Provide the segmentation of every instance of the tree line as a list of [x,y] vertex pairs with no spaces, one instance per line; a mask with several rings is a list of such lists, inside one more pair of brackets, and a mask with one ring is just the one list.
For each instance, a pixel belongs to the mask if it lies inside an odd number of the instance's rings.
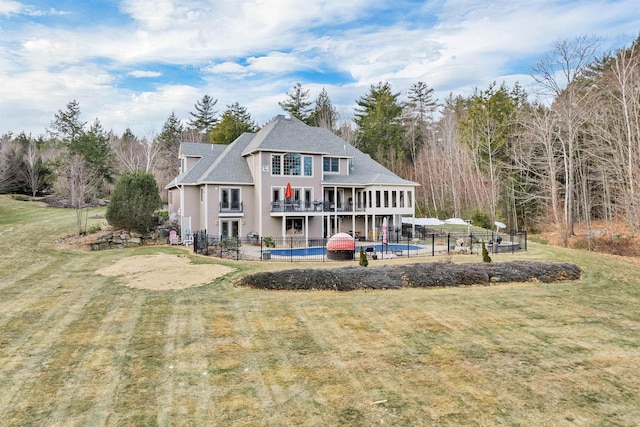
[[[581,37],[554,42],[551,50],[532,67],[536,93],[528,94],[519,84],[493,83],[466,96],[451,94],[443,101],[434,98],[434,89],[424,82],[417,82],[404,91],[395,91],[387,81],[371,85],[368,92],[357,100],[352,119],[342,119],[324,88],[314,101],[299,82],[278,102],[282,110],[310,125],[327,128],[402,177],[417,182],[417,216],[462,217],[489,229],[494,221],[506,222],[511,229],[536,229],[551,224],[567,238],[574,233],[574,224],[602,220],[624,219],[634,231],[640,226],[640,39],[614,52],[601,53],[597,39]],[[245,107],[236,102],[220,113],[216,109],[217,99],[205,94],[195,105],[185,123],[172,112],[157,135],[150,139],[137,137],[128,129],[121,135],[104,130],[98,118],[91,123],[82,121],[79,103],[73,100],[55,114],[46,136],[4,134],[0,138],[0,191],[36,195],[54,192],[66,198],[71,206],[80,207],[93,197],[108,197],[116,179],[125,172],[142,171],[152,173],[161,187],[179,173],[178,152],[180,141],[228,144],[244,133],[260,130]]]

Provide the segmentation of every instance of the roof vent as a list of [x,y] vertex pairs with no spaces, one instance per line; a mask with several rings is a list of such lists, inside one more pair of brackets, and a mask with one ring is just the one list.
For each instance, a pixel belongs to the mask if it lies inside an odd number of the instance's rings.
[[287,114],[285,116],[284,114],[284,119],[287,120],[291,120],[291,115]]

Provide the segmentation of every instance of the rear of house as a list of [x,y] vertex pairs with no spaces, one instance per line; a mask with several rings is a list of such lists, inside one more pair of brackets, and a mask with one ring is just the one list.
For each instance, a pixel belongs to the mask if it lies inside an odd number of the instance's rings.
[[338,232],[347,232],[363,240],[376,240],[385,217],[392,230],[401,228],[401,217],[414,215],[416,183],[402,179],[328,130],[309,126],[295,118],[279,115],[257,133],[245,133],[228,146],[196,143],[182,143],[180,148],[181,172],[168,185],[170,215],[180,223],[183,237],[193,230],[207,230],[208,234],[226,238],[236,236],[261,236],[282,237],[295,236],[305,240],[330,236]]

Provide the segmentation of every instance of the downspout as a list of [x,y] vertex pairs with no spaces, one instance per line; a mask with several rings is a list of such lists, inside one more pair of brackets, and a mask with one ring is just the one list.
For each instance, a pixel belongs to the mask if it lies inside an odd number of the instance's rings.
[[204,219],[205,229],[209,231],[208,220],[209,201],[208,192],[208,184],[205,184],[204,192],[205,190],[204,199]]
[[[262,152],[258,156],[258,165],[253,164],[260,173],[257,173],[258,177],[258,182],[254,184],[254,192],[258,191],[257,192],[259,209],[258,210],[258,234],[262,239],[263,235],[263,221],[264,213],[263,211],[265,208],[262,202],[264,198],[263,197],[263,183],[262,174],[265,173],[262,166],[263,165]],[[271,169],[271,164],[270,162],[266,173],[269,173]],[[271,209],[271,204],[269,204],[269,213]]]
[[355,187],[352,187],[351,199],[352,201],[351,206],[352,222],[352,226],[351,228],[354,238],[356,233],[355,227],[356,229],[356,207],[357,203],[355,191]]

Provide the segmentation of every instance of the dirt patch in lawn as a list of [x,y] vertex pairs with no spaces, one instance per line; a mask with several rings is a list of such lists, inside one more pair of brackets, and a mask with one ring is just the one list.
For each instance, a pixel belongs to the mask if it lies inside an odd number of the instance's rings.
[[123,259],[110,266],[104,268],[97,271],[100,275],[118,277],[124,285],[135,288],[159,291],[183,289],[191,287],[204,285],[233,271],[230,267],[214,264],[192,264],[187,256],[183,255],[158,254],[146,256],[136,256]]

